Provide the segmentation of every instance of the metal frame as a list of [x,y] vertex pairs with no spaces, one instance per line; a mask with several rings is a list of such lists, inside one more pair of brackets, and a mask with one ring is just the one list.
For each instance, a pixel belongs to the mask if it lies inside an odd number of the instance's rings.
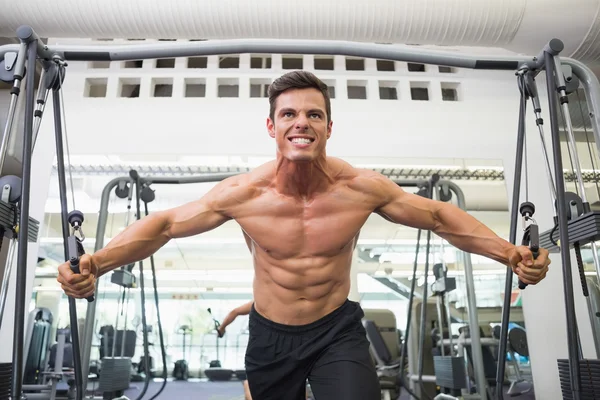
[[[390,45],[336,41],[318,41],[262,39],[222,40],[200,42],[111,46],[46,46],[30,26],[22,26],[17,29],[16,35],[21,44],[0,46],[0,60],[7,70],[14,68],[16,79],[10,109],[14,109],[19,88],[27,67],[27,71],[35,71],[36,61],[64,66],[66,61],[117,61],[227,54],[254,53],[343,55],[439,65],[471,69],[514,71],[524,67],[538,72],[546,68],[550,72],[559,67],[568,66],[584,87],[597,147],[600,152],[600,82],[589,68],[576,60],[563,59],[556,64],[550,61],[549,55],[556,56],[562,49],[562,41],[553,38],[536,57],[485,57]],[[38,123],[43,111],[43,102],[36,107],[34,95],[34,74],[30,73],[26,75],[26,101],[22,173],[22,198],[20,216],[22,222],[28,221],[31,171],[31,152],[40,123],[34,124],[34,115]],[[17,288],[16,295],[13,360],[17,366],[12,371],[20,371],[22,363],[23,330],[25,304],[27,259],[27,223],[20,223],[19,237]],[[573,301],[571,274],[563,265],[568,320],[572,321],[570,314]],[[560,163],[560,148],[555,140],[558,136],[556,107],[551,103],[551,112],[554,154],[559,157],[554,163]],[[477,322],[474,288],[467,285],[470,321]],[[485,388],[485,382],[480,378],[483,373],[481,354],[473,353],[474,368],[482,373],[477,374],[478,388]],[[22,385],[20,374],[13,372],[13,396],[20,396]],[[11,129],[6,129],[0,150],[0,161],[4,159]],[[559,199],[564,193],[562,168],[556,176]],[[465,272],[468,282],[472,282],[472,267],[469,257],[465,255]],[[566,227],[565,210],[562,206],[559,213],[560,225]],[[570,360],[577,345],[572,343],[573,334],[569,334],[569,346]],[[568,229],[561,229],[561,242],[568,243]],[[103,231],[98,230],[96,249],[102,246]],[[89,303],[87,317],[94,317],[95,303]],[[568,254],[563,254],[563,263],[570,266]],[[575,364],[571,362],[572,375],[579,375],[574,369]],[[487,394],[482,390],[480,394],[484,400]],[[549,78],[548,83],[552,89],[553,80]],[[578,399],[577,389],[573,392]],[[471,334],[478,334],[476,328]],[[90,336],[86,329],[86,337]]]

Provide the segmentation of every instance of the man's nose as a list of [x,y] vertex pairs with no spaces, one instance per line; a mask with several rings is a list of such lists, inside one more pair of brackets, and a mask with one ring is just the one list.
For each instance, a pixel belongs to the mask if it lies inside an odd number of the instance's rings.
[[295,124],[295,128],[298,130],[304,130],[308,129],[308,120],[305,116],[301,115],[299,115],[297,119]]

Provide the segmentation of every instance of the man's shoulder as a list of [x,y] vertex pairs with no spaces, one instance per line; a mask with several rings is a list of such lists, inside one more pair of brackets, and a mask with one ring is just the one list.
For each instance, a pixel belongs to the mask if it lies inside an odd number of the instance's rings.
[[330,157],[328,162],[336,166],[339,172],[337,176],[339,180],[346,181],[350,184],[369,185],[377,185],[379,181],[386,178],[381,174],[373,170],[355,167],[346,161],[336,158]]

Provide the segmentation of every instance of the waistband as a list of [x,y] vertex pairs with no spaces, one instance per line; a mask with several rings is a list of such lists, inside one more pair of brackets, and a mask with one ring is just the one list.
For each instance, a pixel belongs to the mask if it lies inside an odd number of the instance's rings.
[[252,305],[249,317],[262,325],[274,330],[287,333],[303,333],[320,328],[321,327],[329,324],[344,313],[355,308],[359,304],[357,303],[346,299],[346,301],[339,307],[330,313],[315,321],[304,325],[291,325],[281,324],[270,320],[260,314],[256,311],[254,303]]

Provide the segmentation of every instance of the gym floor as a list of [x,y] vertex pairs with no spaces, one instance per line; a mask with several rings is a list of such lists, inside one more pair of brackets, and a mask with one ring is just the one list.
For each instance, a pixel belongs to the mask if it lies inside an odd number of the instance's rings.
[[[187,382],[183,381],[169,381],[163,391],[156,399],[198,400],[244,400],[243,388],[241,381],[212,382],[196,379],[189,379]],[[142,382],[130,383],[130,387],[124,394],[127,398],[133,400],[137,398],[143,389],[144,383]],[[149,399],[161,388],[162,380],[150,383],[144,398]],[[535,400],[535,395],[533,391],[522,395],[517,398],[520,400]],[[400,396],[397,400],[412,400],[411,396],[406,393]]]

